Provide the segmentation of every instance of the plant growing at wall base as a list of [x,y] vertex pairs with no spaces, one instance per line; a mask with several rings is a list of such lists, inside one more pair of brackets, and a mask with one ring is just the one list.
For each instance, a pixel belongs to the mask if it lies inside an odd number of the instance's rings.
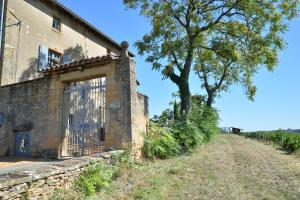
[[116,171],[116,167],[110,166],[104,163],[98,163],[93,165],[89,166],[80,174],[79,178],[75,181],[74,185],[76,189],[77,190],[82,193],[86,196],[90,196],[103,189],[107,189],[110,185],[111,184],[114,177],[114,175]]
[[151,122],[149,127],[148,134],[145,138],[143,147],[142,148],[142,152],[144,156],[145,157],[149,159],[160,158],[164,159],[167,158],[174,156],[180,153],[181,152],[181,148],[180,146],[172,135],[169,129],[164,127],[160,127],[159,125],[152,122]]
[[127,171],[132,168],[134,168],[136,163],[134,161],[133,157],[131,157],[131,154],[132,150],[130,147],[123,152],[118,154],[114,154],[112,155],[111,164],[116,168],[114,176],[115,178],[120,176],[124,174]]

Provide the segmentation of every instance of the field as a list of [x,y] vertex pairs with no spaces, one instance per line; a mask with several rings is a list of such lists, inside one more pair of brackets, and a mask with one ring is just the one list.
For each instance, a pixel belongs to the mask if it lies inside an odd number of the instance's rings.
[[254,140],[235,135],[220,135],[211,144],[204,145],[197,149],[194,153],[165,160],[161,160],[144,164],[133,169],[116,180],[111,191],[106,191],[91,199],[181,199],[243,199],[247,200],[252,199],[300,199],[300,158],[293,155],[289,155],[282,151],[278,150],[271,145],[267,145]]

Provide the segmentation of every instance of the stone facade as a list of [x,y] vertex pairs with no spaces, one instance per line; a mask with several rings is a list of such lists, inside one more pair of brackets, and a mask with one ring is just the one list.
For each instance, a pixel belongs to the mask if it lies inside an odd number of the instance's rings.
[[47,167],[41,168],[40,169],[27,167],[28,168],[19,169],[9,174],[1,174],[0,179],[1,180],[0,187],[0,199],[7,200],[30,199],[35,200],[44,199],[48,199],[53,193],[57,189],[69,189],[74,181],[85,168],[90,165],[94,164],[98,162],[102,162],[111,163],[111,155],[121,153],[120,151],[114,151],[116,152],[111,152],[99,154],[93,157],[85,157],[47,164]]
[[[56,1],[52,0],[5,0],[4,24],[0,68],[0,156],[16,155],[17,143],[20,134],[26,133],[27,138],[22,140],[19,145],[23,147],[26,139],[29,148],[27,156],[53,158],[62,157],[67,151],[66,143],[68,139],[64,126],[71,121],[71,115],[67,121],[64,111],[64,92],[70,84],[102,77],[106,77],[105,100],[105,140],[100,142],[104,149],[123,149],[132,146],[137,153],[143,142],[143,137],[147,130],[148,116],[148,100],[146,96],[137,93],[137,85],[135,63],[131,54],[128,50],[128,43],[124,42],[120,45]],[[61,53],[61,56],[71,55],[69,61],[49,65],[44,68],[39,68],[41,57],[41,45],[47,46],[47,53],[51,51]],[[54,18],[58,18],[60,22],[59,30],[53,29]],[[79,126],[86,126],[85,121]],[[78,108],[83,105],[77,103]]]

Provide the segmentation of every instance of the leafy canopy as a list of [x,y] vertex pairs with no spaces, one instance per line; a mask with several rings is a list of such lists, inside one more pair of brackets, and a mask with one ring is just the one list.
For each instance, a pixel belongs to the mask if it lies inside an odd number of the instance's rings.
[[146,60],[152,64],[154,70],[160,70],[165,78],[170,78],[173,82],[177,84],[182,81],[188,83],[189,72],[192,70],[199,75],[200,81],[202,87],[206,89],[208,96],[215,97],[219,91],[225,91],[233,84],[240,84],[244,87],[249,99],[253,100],[256,90],[252,80],[253,75],[263,66],[272,71],[278,62],[278,51],[283,49],[285,46],[282,35],[287,29],[288,21],[295,17],[297,13],[298,0],[123,0],[125,4],[130,8],[139,8],[141,14],[145,16],[150,20],[152,27],[151,32],[147,34],[140,40],[135,43],[140,55],[147,55]]

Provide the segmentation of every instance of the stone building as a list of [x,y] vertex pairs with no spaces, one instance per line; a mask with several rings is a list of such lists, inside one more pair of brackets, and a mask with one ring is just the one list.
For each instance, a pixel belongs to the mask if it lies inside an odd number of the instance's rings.
[[0,78],[0,156],[11,155],[41,157],[63,157],[89,155],[102,152],[108,149],[139,148],[142,144],[148,121],[148,98],[144,95],[137,92],[138,83],[136,79],[135,64],[132,53],[128,51],[128,42],[123,42],[119,44],[70,10],[55,0],[0,0],[1,33]]

